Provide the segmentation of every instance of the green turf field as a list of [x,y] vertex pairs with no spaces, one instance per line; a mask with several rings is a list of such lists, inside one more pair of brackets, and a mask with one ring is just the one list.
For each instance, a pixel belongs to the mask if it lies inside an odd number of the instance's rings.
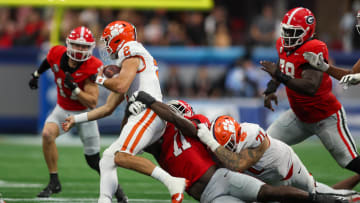
[[[87,166],[82,150],[82,147],[75,143],[69,142],[71,144],[60,143],[58,147],[59,153],[59,175],[62,185],[62,192],[47,199],[41,199],[35,198],[37,193],[47,184],[49,178],[46,165],[42,155],[41,142],[40,137],[21,137],[15,135],[11,136],[0,136],[0,192],[6,202],[97,202],[99,190],[99,176]],[[339,167],[326,150],[322,147],[317,139],[312,139],[301,144],[294,146],[295,150],[304,163],[317,180],[331,185],[355,173],[353,173]],[[119,182],[123,187],[131,202],[170,202],[170,197],[165,186],[150,177],[144,176],[128,170],[118,170]],[[191,197],[185,196],[185,202],[196,202]],[[103,143],[102,151],[105,149],[106,143]],[[145,153],[145,157],[152,157]],[[359,191],[360,186],[354,188]]]

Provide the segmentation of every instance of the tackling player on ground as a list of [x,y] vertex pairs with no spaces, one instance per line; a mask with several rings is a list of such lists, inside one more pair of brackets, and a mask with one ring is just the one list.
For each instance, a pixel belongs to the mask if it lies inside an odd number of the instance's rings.
[[[157,100],[162,101],[162,95],[158,75],[158,67],[155,60],[145,48],[140,43],[136,41],[136,31],[133,25],[124,21],[114,21],[106,26],[103,32],[101,39],[104,41],[106,50],[112,59],[116,59],[117,65],[122,68],[118,76],[111,78],[106,78],[102,73],[102,69],[99,73],[96,82],[101,85],[112,91],[108,97],[106,104],[89,112],[67,118],[63,126],[64,130],[69,130],[76,123],[80,123],[95,120],[110,115],[123,100],[130,98],[135,91],[142,90],[154,96]],[[100,162],[101,179],[100,180],[100,192],[99,203],[110,203],[112,196],[116,190],[116,186],[118,181],[117,172],[117,166],[133,170],[150,176],[162,182],[168,189],[172,197],[172,203],[181,202],[183,198],[183,194],[186,184],[185,178],[180,178],[174,177],[147,159],[136,155],[149,145],[159,139],[165,128],[165,122],[158,117],[154,112],[149,109],[135,116],[130,114],[126,123],[122,128],[120,135],[116,141],[109,147],[104,152]]]
[[[332,202],[336,199],[340,201],[341,197],[328,195],[314,194],[313,191],[308,192],[290,187],[273,187],[255,178],[223,168],[218,169],[211,157],[210,151],[206,150],[205,146],[196,138],[196,134],[202,134],[201,139],[208,139],[210,123],[206,117],[199,114],[195,115],[190,105],[183,101],[177,100],[168,102],[168,105],[157,101],[145,92],[134,93],[136,102],[129,104],[129,111],[134,114],[138,114],[142,110],[142,106],[137,103],[139,101],[143,102],[163,119],[168,121],[165,133],[162,135],[162,139],[153,145],[149,151],[154,154],[159,164],[172,175],[186,177],[190,182],[187,192],[193,197],[201,202],[223,202],[262,201],[312,202]],[[269,154],[268,151],[273,152],[278,145],[273,146],[269,151],[269,144],[266,137],[261,137],[262,143],[249,149],[242,148],[241,151],[233,152],[220,145],[214,140],[209,145],[211,149],[222,162],[228,167],[236,171],[245,171],[260,160],[269,159],[269,161],[274,160],[268,156],[264,156],[264,152]],[[272,173],[274,179],[279,178],[278,173]],[[268,171],[276,171],[269,167]],[[198,127],[201,129],[197,132]]]
[[[38,195],[38,197],[49,197],[52,193],[57,193],[61,191],[61,185],[58,176],[58,168],[57,164],[58,156],[55,140],[58,136],[64,133],[61,127],[63,120],[70,115],[74,115],[85,112],[96,107],[99,92],[95,80],[97,72],[102,67],[102,62],[91,54],[95,46],[95,42],[90,30],[84,26],[80,26],[71,31],[66,40],[67,47],[59,45],[52,47],[43,61],[38,70],[33,73],[29,85],[31,89],[37,89],[39,76],[50,68],[54,74],[54,78],[57,88],[57,103],[54,109],[46,120],[42,133],[42,144],[44,156],[50,175],[50,179],[49,183]],[[89,166],[100,174],[99,164],[100,156],[100,137],[96,121],[85,123],[77,125],[80,138],[84,146],[84,152],[86,160]],[[125,198],[119,185],[116,195],[120,203]]]
[[303,54],[305,52],[323,53],[325,59],[328,60],[328,51],[326,45],[321,41],[313,39],[315,28],[315,18],[311,11],[305,8],[297,7],[287,12],[283,19],[281,26],[281,36],[277,41],[276,46],[279,57],[279,63],[275,64],[267,61],[262,61],[263,70],[269,73],[273,78],[268,84],[268,88],[265,92],[264,106],[272,110],[272,101],[278,102],[275,94],[277,87],[281,82],[285,85],[289,103],[291,108],[284,113],[274,122],[270,126],[267,131],[272,137],[280,140],[290,145],[296,144],[315,134],[317,135],[323,144],[340,166],[360,174],[360,160],[355,143],[347,127],[346,115],[343,107],[331,91],[332,87],[331,79],[328,74],[321,72],[314,68],[304,59]]

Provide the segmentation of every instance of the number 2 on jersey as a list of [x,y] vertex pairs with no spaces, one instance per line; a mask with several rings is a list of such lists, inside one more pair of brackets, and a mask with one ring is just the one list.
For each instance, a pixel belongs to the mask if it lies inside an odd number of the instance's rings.
[[[173,142],[174,141],[173,145],[174,147],[174,152],[173,152],[175,157],[179,156],[182,152],[191,147],[191,145],[185,138],[181,133],[177,132],[174,137],[174,138]],[[178,146],[177,137],[179,134],[180,136],[181,146]]]
[[124,49],[124,56],[129,56],[130,55],[130,51],[129,48],[130,50],[129,46],[125,46]]

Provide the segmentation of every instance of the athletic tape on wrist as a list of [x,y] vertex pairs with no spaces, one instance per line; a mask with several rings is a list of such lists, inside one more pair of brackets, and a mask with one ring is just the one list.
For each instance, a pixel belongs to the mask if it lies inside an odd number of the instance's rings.
[[74,116],[74,119],[75,123],[80,123],[89,121],[88,120],[88,113],[86,112],[87,113],[82,113]]

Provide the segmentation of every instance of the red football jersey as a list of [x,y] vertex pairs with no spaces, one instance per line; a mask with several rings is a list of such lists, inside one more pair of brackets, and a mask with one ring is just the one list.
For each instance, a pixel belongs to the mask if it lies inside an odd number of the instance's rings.
[[[50,65],[54,75],[55,82],[57,86],[57,102],[60,106],[66,110],[75,111],[84,110],[88,108],[83,105],[78,101],[76,96],[72,95],[72,91],[68,88],[64,86],[65,73],[60,66],[60,62],[63,55],[66,54],[66,47],[59,45],[51,48],[47,56],[47,60]],[[81,65],[72,75],[79,88],[83,90],[85,80],[98,72],[98,69],[102,66],[102,62],[94,56],[90,56],[92,57],[86,61],[84,61]]]
[[[327,73],[323,73],[323,78],[320,86],[314,96],[308,96],[297,92],[286,87],[286,90],[290,106],[299,119],[304,122],[308,123],[312,123],[317,122],[324,119],[337,112],[341,107],[340,103],[332,92],[332,83],[331,79]],[[324,59],[328,60],[328,50],[325,43],[321,41],[315,39],[306,42],[293,52],[289,56],[282,46],[281,39],[279,38],[276,44],[276,48],[278,52],[279,58],[280,70],[287,75],[293,78],[300,78],[303,70],[300,66],[309,62],[304,59],[303,54],[305,52],[312,52],[316,53],[323,52]]]
[[[190,181],[188,188],[202,176],[211,166],[216,165],[206,147],[197,139],[184,136],[180,132],[172,123],[168,123],[165,131],[163,135],[163,142],[161,146],[162,150],[158,161],[161,167],[168,172],[173,176],[180,177],[184,177]],[[205,116],[201,116],[207,119],[208,120]],[[188,118],[191,120],[192,117]]]

